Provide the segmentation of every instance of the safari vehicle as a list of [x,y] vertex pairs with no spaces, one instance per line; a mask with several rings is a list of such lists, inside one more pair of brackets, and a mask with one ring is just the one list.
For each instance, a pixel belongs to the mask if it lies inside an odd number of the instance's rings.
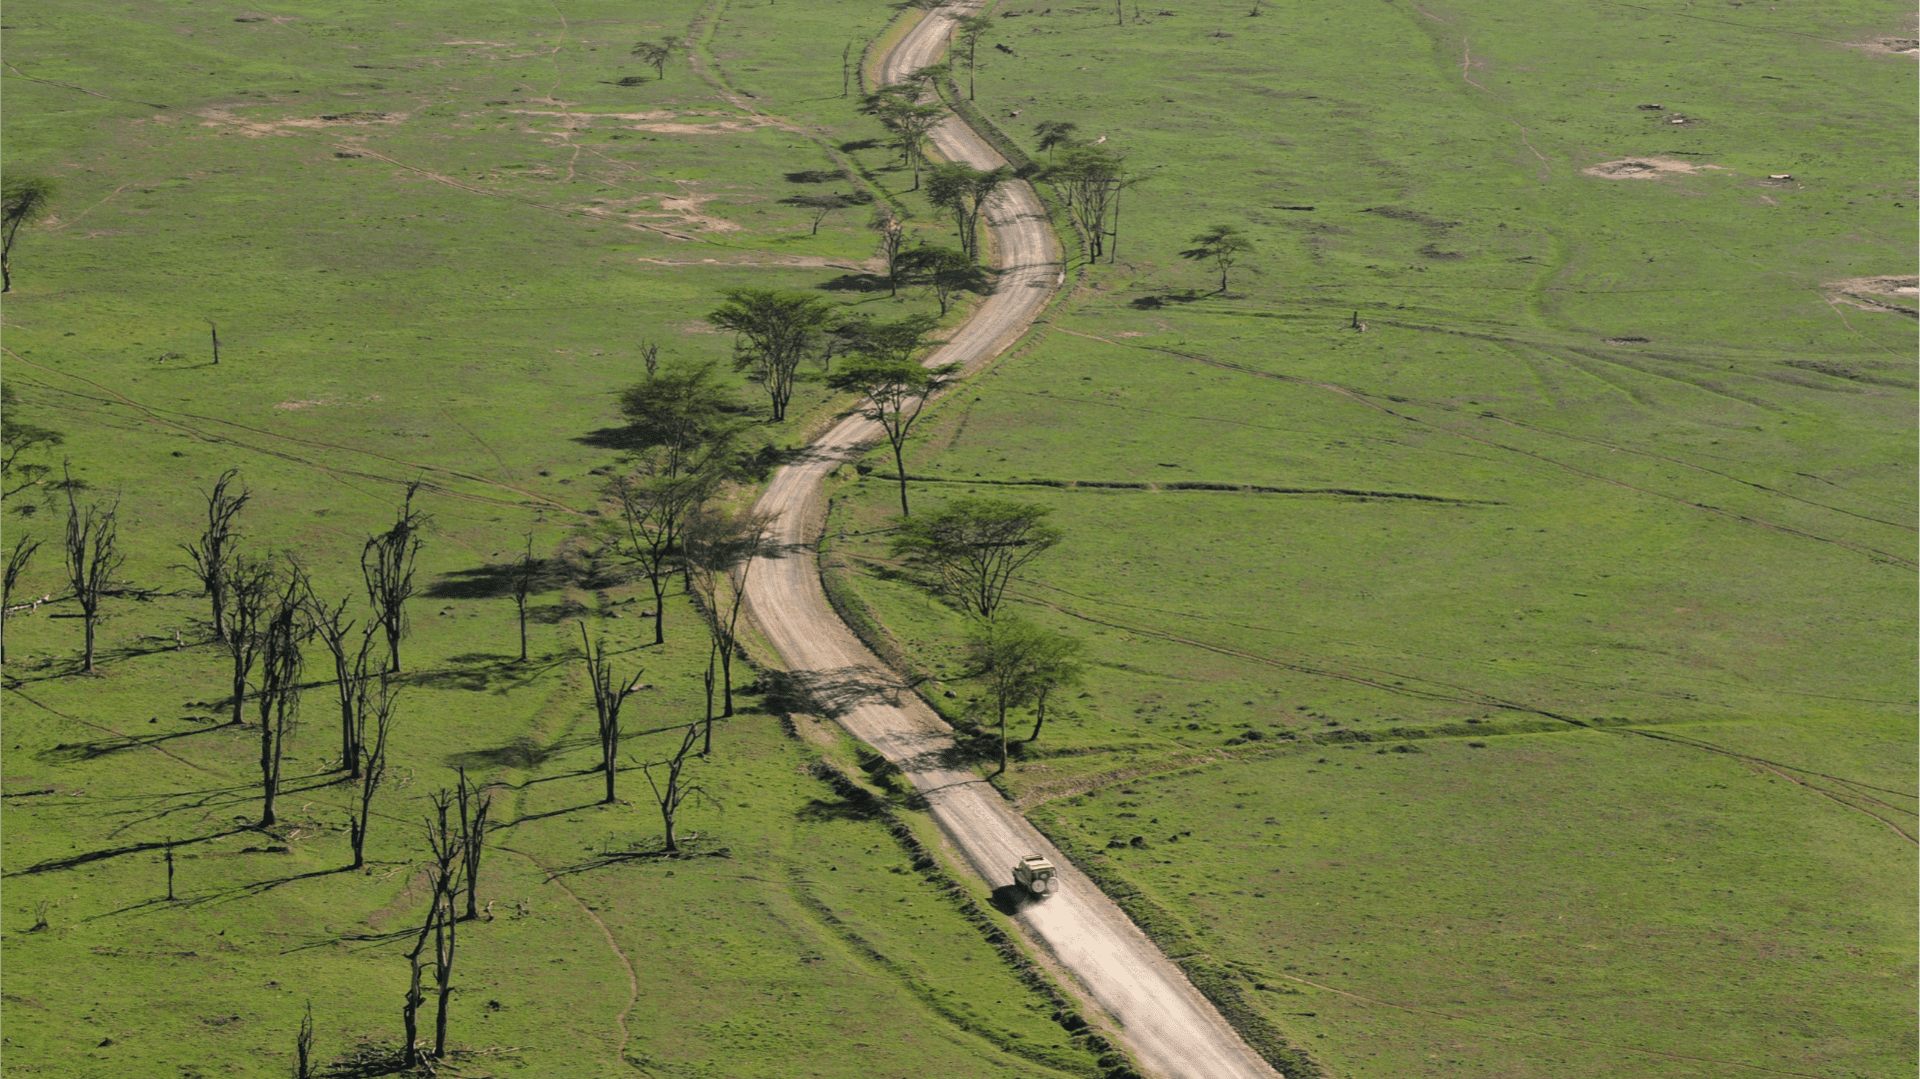
[[1013,869],[1014,878],[1017,885],[1043,897],[1050,894],[1057,889],[1058,885],[1055,879],[1056,868],[1048,861],[1037,855],[1027,855]]

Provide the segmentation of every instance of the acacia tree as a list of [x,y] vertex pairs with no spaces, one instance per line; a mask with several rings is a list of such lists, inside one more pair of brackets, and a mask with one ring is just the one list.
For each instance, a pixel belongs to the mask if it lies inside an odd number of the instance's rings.
[[5,623],[10,617],[12,608],[11,596],[40,544],[39,540],[23,535],[18,538],[6,557],[4,568],[4,589],[0,593],[0,664],[5,662],[5,640],[4,633]]
[[1224,293],[1228,286],[1228,272],[1242,253],[1252,250],[1252,242],[1239,227],[1227,224],[1215,224],[1204,232],[1189,238],[1194,247],[1180,252],[1181,258],[1193,261],[1212,261],[1220,273],[1219,293]]
[[1069,145],[1057,164],[1050,165],[1044,175],[1055,184],[1087,243],[1089,260],[1097,260],[1107,252],[1109,238],[1117,241],[1119,196],[1122,190],[1137,180],[1126,173],[1124,157],[1117,152],[1098,145]]
[[199,542],[182,546],[192,561],[192,570],[210,599],[215,639],[225,639],[226,579],[239,535],[235,523],[237,516],[250,500],[252,494],[243,484],[235,494],[229,491],[239,476],[239,469],[228,469],[220,475],[211,491],[205,492],[207,522]]
[[946,110],[938,106],[918,104],[923,92],[923,83],[932,79],[931,69],[923,69],[912,76],[915,81],[882,87],[863,98],[861,110],[877,118],[893,137],[893,143],[902,155],[902,165],[913,169],[914,191],[919,189],[921,168],[926,164],[925,149],[931,131],[946,117]]
[[782,203],[802,208],[810,215],[811,229],[810,235],[817,235],[819,226],[827,215],[836,211],[863,204],[869,200],[858,193],[850,195],[836,192],[828,194],[797,195],[782,199]]
[[262,773],[263,805],[260,827],[268,827],[277,823],[276,802],[280,784],[285,745],[296,729],[304,661],[302,645],[309,633],[300,616],[306,584],[296,566],[288,573],[286,583],[275,582],[277,595],[261,629],[260,654],[261,677],[257,703],[261,734],[260,768]]
[[956,22],[957,35],[966,42],[969,73],[968,99],[973,100],[975,96],[976,51],[979,39],[994,28],[995,23],[992,17],[984,15],[975,15],[959,18]]
[[982,295],[992,294],[993,288],[992,275],[962,251],[935,245],[922,245],[906,253],[903,262],[913,278],[926,284],[934,294],[940,306],[940,314],[943,318],[959,293],[969,291]]
[[1035,125],[1034,133],[1040,149],[1047,152],[1051,164],[1054,148],[1062,146],[1072,147],[1076,141],[1075,133],[1079,125],[1070,121],[1043,121]]
[[890,296],[897,296],[906,231],[903,221],[883,205],[875,210],[868,227],[877,233],[880,239],[880,253],[885,262]]
[[1025,704],[1035,704],[1038,720],[1028,743],[1038,738],[1044,721],[1047,696],[1055,689],[1078,682],[1084,670],[1076,659],[1083,649],[1083,643],[1004,613],[998,617],[975,624],[968,637],[966,652],[974,677],[984,681],[995,701],[1000,739],[1000,774],[1006,771],[1008,759],[1008,711]]
[[678,813],[683,803],[693,794],[705,794],[700,786],[686,782],[686,769],[693,747],[699,740],[699,724],[688,724],[677,750],[656,766],[662,767],[662,776],[657,780],[652,770],[657,764],[653,762],[644,763],[642,767],[662,816],[663,824],[663,846],[665,851],[677,852],[680,848],[676,830]]
[[958,364],[947,364],[931,370],[906,358],[886,358],[864,355],[843,366],[831,381],[836,389],[859,391],[868,401],[861,414],[883,426],[895,458],[903,516],[910,514],[904,458],[904,444],[930,396],[951,382]]
[[[49,449],[64,444],[63,432],[29,423],[22,419],[17,396],[11,386],[0,384],[0,499],[10,498],[40,483],[52,470],[50,465],[21,460],[21,455],[40,449]],[[28,504],[17,511],[28,517],[38,508]]]
[[712,364],[670,364],[621,394],[622,409],[630,420],[627,436],[642,448],[631,457],[632,471],[609,481],[603,494],[619,508],[610,526],[616,547],[642,571],[653,590],[655,645],[664,643],[664,597],[686,512],[709,496],[712,490],[734,470],[743,428],[735,395],[718,381]]
[[977,260],[979,256],[978,224],[986,203],[1013,175],[1006,165],[982,171],[964,163],[951,163],[938,166],[932,172],[928,186],[928,199],[937,207],[947,210],[954,218],[963,252],[971,259]]
[[736,333],[735,369],[749,370],[769,396],[774,422],[783,421],[792,395],[799,366],[816,349],[823,326],[831,319],[835,305],[826,298],[801,292],[750,288],[723,289],[726,302],[707,316],[709,324]]
[[6,178],[0,186],[0,293],[11,292],[11,255],[20,227],[42,218],[47,212],[57,188],[53,181],[43,177],[18,176]]
[[1041,506],[969,495],[953,499],[932,513],[898,519],[890,545],[893,555],[928,574],[935,589],[951,598],[962,610],[991,620],[1012,578],[1038,556],[1056,545],[1063,537],[1062,531],[1045,520],[1052,510]]
[[355,685],[356,706],[354,714],[356,725],[354,774],[358,777],[357,802],[350,821],[350,840],[353,856],[352,869],[362,869],[374,798],[385,778],[387,741],[394,719],[396,694],[382,678],[375,689],[375,678],[363,662],[357,671]]
[[103,508],[97,503],[91,504],[83,511],[78,504],[77,491],[69,472],[66,477],[69,512],[65,540],[66,566],[74,597],[81,608],[84,627],[84,671],[95,673],[96,636],[102,601],[114,573],[125,560],[117,545],[117,501]]
[[645,64],[655,67],[657,79],[664,80],[664,67],[672,57],[676,44],[672,38],[664,38],[656,42],[641,42],[634,44],[630,54]]
[[[683,539],[684,558],[705,607],[710,631],[709,660],[705,674],[706,708],[704,756],[711,752],[717,665],[723,699],[723,717],[734,716],[730,669],[737,649],[737,626],[747,588],[748,576],[756,559],[775,554],[769,536],[776,515],[746,510],[732,511],[702,507],[690,514]],[[724,602],[720,593],[723,581],[732,585]]]
[[606,656],[604,643],[597,644],[589,638],[583,621],[578,626],[582,636],[585,661],[594,697],[598,738],[601,750],[601,768],[604,774],[605,792],[602,804],[613,804],[616,800],[617,758],[620,734],[619,715],[625,700],[636,690],[638,679],[644,672],[644,667],[637,670],[631,678],[615,681],[612,665]]
[[420,484],[409,483],[393,526],[387,532],[368,537],[361,555],[363,578],[375,619],[384,632],[388,646],[387,673],[401,672],[400,644],[406,625],[404,604],[414,591],[413,579],[417,554],[422,544],[420,536],[429,518],[413,508],[412,503]]

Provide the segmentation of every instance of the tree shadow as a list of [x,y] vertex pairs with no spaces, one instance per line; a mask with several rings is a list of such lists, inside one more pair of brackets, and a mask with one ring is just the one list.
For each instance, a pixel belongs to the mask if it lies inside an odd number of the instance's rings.
[[1130,301],[1130,307],[1141,310],[1153,310],[1162,308],[1171,303],[1185,304],[1194,302],[1215,293],[1204,293],[1190,288],[1178,293],[1170,292],[1161,294],[1138,297]]
[[866,798],[846,798],[834,800],[813,799],[795,811],[796,818],[810,823],[839,822],[843,821],[864,822],[884,818],[892,807],[886,800],[862,791]]
[[504,745],[452,754],[443,759],[448,768],[468,768],[477,772],[488,769],[507,768],[530,771],[538,768],[558,753],[557,747],[543,746],[523,735]]
[[873,293],[890,289],[886,276],[867,273],[844,274],[815,286],[826,291],[843,292]]
[[6,873],[4,877],[16,877],[72,868],[125,855],[197,844],[258,830],[251,825],[179,840],[136,843],[114,848],[107,848],[40,862],[22,869]]
[[876,139],[863,139],[844,142],[837,147],[843,152],[853,152],[878,148],[882,144]]
[[547,873],[547,882],[616,865],[715,858],[731,859],[730,847],[720,847],[710,850],[695,850],[702,838],[696,834],[692,838],[683,837],[679,839],[681,850],[667,852],[663,847],[664,841],[657,838],[642,839],[624,849],[598,852],[595,856],[573,864],[554,868]]
[[119,736],[80,743],[61,743],[36,753],[33,758],[44,763],[70,764],[92,760],[129,749],[151,747],[167,741],[219,731],[239,725],[234,721],[230,720],[209,727],[145,736]]
[[866,666],[855,666],[822,671],[789,671],[780,692],[808,702],[829,718],[837,718],[863,703],[879,703],[896,707],[901,703],[902,694],[911,692],[919,681],[902,682],[886,669]]
[[788,182],[798,184],[816,184],[833,182],[844,179],[843,175],[835,170],[806,170],[785,173],[784,177]]
[[[522,688],[531,684],[547,673],[571,661],[571,657],[544,657],[540,660],[521,663],[516,657],[489,653],[471,653],[450,658],[451,662],[467,664],[402,673],[394,679],[396,684],[415,687],[477,691]],[[533,621],[533,612],[530,608],[529,621]]]

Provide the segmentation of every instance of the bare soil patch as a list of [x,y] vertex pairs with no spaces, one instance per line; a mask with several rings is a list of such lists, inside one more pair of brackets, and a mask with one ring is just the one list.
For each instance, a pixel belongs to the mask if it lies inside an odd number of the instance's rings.
[[1824,283],[1821,287],[1830,302],[1843,302],[1868,310],[1900,314],[1910,317],[1920,317],[1920,275],[1884,275],[1869,277],[1858,277]]
[[1689,174],[1710,167],[1670,158],[1648,157],[1635,157],[1601,163],[1581,170],[1584,174],[1615,180],[1656,178],[1668,174]]

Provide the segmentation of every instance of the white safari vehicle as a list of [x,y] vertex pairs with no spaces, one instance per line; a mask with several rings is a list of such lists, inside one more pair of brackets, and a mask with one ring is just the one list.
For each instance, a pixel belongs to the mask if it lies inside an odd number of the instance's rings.
[[1058,885],[1055,879],[1056,868],[1048,861],[1037,855],[1028,855],[1015,865],[1013,872],[1016,884],[1038,896],[1044,897],[1055,891]]

